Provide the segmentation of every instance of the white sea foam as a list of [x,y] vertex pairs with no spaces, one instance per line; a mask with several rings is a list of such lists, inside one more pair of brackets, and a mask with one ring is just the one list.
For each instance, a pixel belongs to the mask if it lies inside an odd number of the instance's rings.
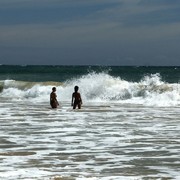
[[[0,81],[0,152],[1,166],[0,179],[14,180],[15,179],[36,179],[53,180],[57,179],[94,180],[112,180],[158,179],[179,179],[179,133],[180,129],[179,122],[180,113],[179,108],[179,83],[172,84],[162,81],[159,74],[154,74],[143,78],[137,82],[129,82],[119,77],[113,77],[106,73],[90,73],[81,77],[67,81],[63,83],[57,82],[26,82],[10,80]],[[70,103],[73,90],[76,84],[81,88],[79,90],[82,95],[83,101],[83,106],[81,110],[72,110]],[[52,86],[56,86],[58,98],[62,105],[55,110],[50,108],[49,101],[49,95],[51,92]]]
[[1,97],[8,97],[18,99],[27,99],[35,101],[49,101],[49,95],[51,91],[52,85],[57,84],[57,94],[60,101],[70,101],[73,90],[75,85],[79,86],[83,101],[88,102],[100,102],[104,101],[105,102],[112,101],[116,102],[125,103],[142,104],[152,106],[165,106],[180,105],[180,84],[170,84],[162,81],[160,75],[156,74],[149,76],[144,77],[140,82],[129,82],[124,80],[119,77],[115,77],[111,76],[106,73],[90,73],[79,78],[68,81],[62,84],[60,83],[51,83],[45,82],[41,83],[23,82],[11,80],[5,80],[3,90],[0,94]]
[[[94,103],[94,106],[86,106],[78,111],[68,111],[69,103],[65,102],[63,112],[61,108],[55,110],[50,109],[42,102],[32,104],[31,99],[42,98],[41,97],[29,97],[30,101],[24,96],[22,100],[10,99],[4,99],[5,105],[0,101],[1,110],[0,119],[0,145],[1,147],[0,152],[1,166],[0,179],[5,179],[9,180],[16,179],[38,179],[51,180],[59,179],[71,179],[80,180],[86,179],[109,180],[124,179],[124,180],[149,178],[150,179],[173,179],[178,177],[179,163],[179,109],[176,107],[147,107],[142,105],[114,103],[114,101],[108,101],[108,106],[103,106],[103,102]],[[59,88],[69,88],[68,84]],[[9,102],[8,110],[6,106]],[[6,114],[4,110],[7,110]]]

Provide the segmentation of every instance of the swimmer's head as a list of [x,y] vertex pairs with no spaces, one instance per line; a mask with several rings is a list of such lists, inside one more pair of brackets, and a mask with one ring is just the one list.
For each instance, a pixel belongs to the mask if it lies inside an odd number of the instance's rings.
[[79,88],[80,87],[76,86],[74,88],[75,92],[77,92]]
[[56,87],[53,87],[52,90],[54,93],[56,91]]

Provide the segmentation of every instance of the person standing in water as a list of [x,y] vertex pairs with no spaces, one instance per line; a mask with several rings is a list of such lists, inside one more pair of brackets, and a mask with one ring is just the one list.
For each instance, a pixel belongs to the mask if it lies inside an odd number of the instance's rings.
[[56,87],[54,87],[53,86],[52,91],[50,95],[50,104],[52,108],[57,108],[58,105],[59,107],[59,104],[57,100],[56,89]]
[[74,89],[75,92],[72,94],[72,101],[71,105],[73,106],[73,110],[74,108],[75,110],[78,105],[78,109],[81,109],[82,101],[80,93],[78,91],[79,87],[77,86],[75,86]]

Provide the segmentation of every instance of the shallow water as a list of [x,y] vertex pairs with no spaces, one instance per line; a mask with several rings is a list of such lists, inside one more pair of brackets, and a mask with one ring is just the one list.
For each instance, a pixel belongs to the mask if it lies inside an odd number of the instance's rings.
[[77,110],[73,111],[69,102],[65,101],[61,102],[61,107],[56,110],[50,109],[49,104],[45,102],[34,102],[30,100],[9,100],[1,98],[0,105],[0,159],[1,163],[0,174],[0,179],[5,179],[9,180],[14,179],[69,179],[87,179],[92,180],[101,179],[105,180],[120,179],[180,179],[180,112],[178,106],[166,107],[156,107],[114,102],[102,103],[96,103],[86,102],[81,110]]

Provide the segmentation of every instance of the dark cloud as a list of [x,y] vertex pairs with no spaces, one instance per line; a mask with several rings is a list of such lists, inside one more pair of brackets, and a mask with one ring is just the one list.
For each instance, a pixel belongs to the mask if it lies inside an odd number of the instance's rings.
[[178,49],[180,45],[180,2],[176,0],[172,1],[166,0],[110,0],[101,1],[97,0],[76,0],[50,0],[12,0],[14,1],[0,0],[0,64],[59,64],[88,65],[92,64],[107,65],[180,65],[180,53]]
[[[119,3],[114,2],[108,3],[82,3],[82,4],[75,2],[77,3],[69,3],[71,2],[63,3],[58,3],[60,4],[55,3],[53,7],[53,2],[49,3],[50,2],[42,2],[43,3],[42,5],[36,4],[29,6],[27,4],[22,7],[17,7],[19,6],[13,7],[0,7],[0,24],[3,25],[27,24],[52,23],[72,21],[77,21],[90,15],[106,9],[116,7]],[[50,4],[50,6],[47,5]]]
[[174,6],[180,5],[180,1],[178,0],[139,0],[141,1],[137,4],[141,5],[152,6],[157,6],[162,5],[160,6],[165,6],[176,5]]
[[156,10],[149,12],[145,12],[136,14],[132,16],[128,16],[122,21],[124,22],[123,24],[127,26],[142,26],[146,25],[149,26],[163,24],[175,23],[180,22],[180,7],[176,7],[178,8],[168,9]]

